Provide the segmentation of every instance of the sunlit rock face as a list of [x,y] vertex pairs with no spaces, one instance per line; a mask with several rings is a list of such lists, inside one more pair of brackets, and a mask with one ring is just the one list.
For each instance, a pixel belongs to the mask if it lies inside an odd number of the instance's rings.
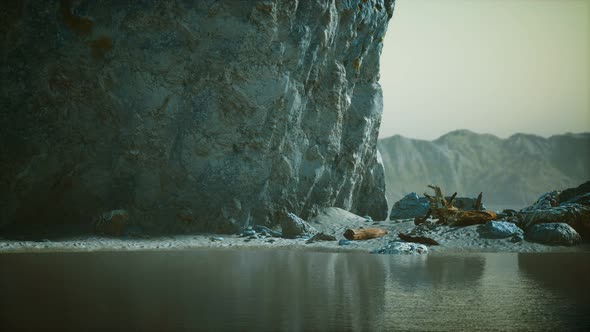
[[382,95],[379,83],[379,57],[386,28],[394,6],[394,0],[322,1],[318,0],[284,1],[147,1],[83,0],[79,1],[5,1],[0,5],[2,22],[0,118],[3,126],[0,136],[0,229],[16,225],[37,229],[56,224],[90,225],[101,214],[120,209],[127,211],[130,223],[157,231],[232,231],[246,224],[275,224],[279,215],[289,211],[307,219],[320,207],[335,206],[376,219],[385,219],[387,214],[383,169],[376,147],[382,109]]

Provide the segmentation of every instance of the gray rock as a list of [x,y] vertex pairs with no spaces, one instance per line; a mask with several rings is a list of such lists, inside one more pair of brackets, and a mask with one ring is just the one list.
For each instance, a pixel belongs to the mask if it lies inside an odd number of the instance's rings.
[[542,194],[533,205],[521,209],[521,212],[527,212],[539,210],[549,209],[558,205],[558,197],[560,192],[556,191],[553,191]]
[[590,205],[590,181],[588,181],[575,188],[569,188],[564,190],[559,194],[558,199],[560,204],[567,203],[576,203],[586,205]]
[[479,229],[479,231],[482,237],[491,238],[506,238],[516,236],[521,236],[524,234],[523,230],[519,228],[516,224],[508,222],[502,221],[489,221]]
[[222,237],[210,237],[209,240],[213,242],[219,242],[224,240],[224,238]]
[[590,206],[590,193],[586,193],[579,195],[572,198],[566,202],[560,204],[568,204],[573,203],[580,204],[588,206]]
[[337,239],[332,235],[327,234],[323,233],[318,233],[316,234],[308,240],[307,239],[306,244],[308,244],[320,241],[336,241]]
[[395,203],[391,211],[390,216],[390,220],[412,218],[419,217],[423,217],[429,209],[428,199],[425,197],[420,197],[414,192],[408,194],[403,198],[399,201]]
[[258,225],[254,225],[253,227],[256,231],[261,233],[265,233],[270,236],[277,237],[282,237],[282,233],[277,231],[275,231],[267,227]]
[[4,36],[21,36],[3,39],[1,71],[4,84],[0,87],[0,120],[2,149],[0,156],[0,229],[13,224],[27,225],[41,219],[48,224],[91,224],[94,211],[110,210],[114,206],[126,207],[133,221],[151,232],[188,232],[203,231],[235,233],[251,222],[274,226],[284,209],[309,219],[318,208],[333,206],[383,221],[387,215],[383,166],[376,147],[382,108],[382,92],[379,82],[379,59],[388,21],[393,16],[394,0],[378,0],[379,6],[352,1],[307,0],[303,1],[100,1],[30,1],[16,7],[11,1],[0,1],[0,12],[11,19],[3,23]]
[[516,210],[510,209],[505,209],[500,212],[497,213],[497,216],[499,220],[504,219],[509,219],[512,217],[516,216],[518,212]]
[[292,213],[288,213],[280,219],[280,223],[282,228],[282,234],[284,238],[293,238],[311,236],[318,231],[312,226],[294,214]]
[[525,212],[521,211],[518,216],[519,227],[525,230],[534,225],[544,223],[566,223],[576,230],[585,240],[590,240],[590,206],[587,206],[578,204],[566,203],[558,206]]
[[428,249],[425,245],[421,244],[414,243],[408,242],[390,241],[387,245],[384,246],[372,251],[372,253],[383,254],[402,254],[406,255],[410,254],[424,254],[428,253]]
[[526,240],[530,242],[534,242],[543,244],[554,245],[572,246],[581,243],[581,236],[571,227],[567,224],[563,223],[546,223],[544,224],[538,224],[531,227],[526,231],[525,236]]
[[244,230],[241,235],[241,236],[245,237],[247,236],[251,236],[256,234],[256,231],[255,231],[251,229],[249,230]]
[[338,245],[343,246],[352,244],[352,241],[344,239],[340,239],[338,242]]
[[[473,210],[475,209],[475,205],[477,201],[477,198],[463,197],[456,197],[453,201],[453,205],[458,208],[466,211]],[[482,201],[478,209],[479,210],[486,210],[485,206]],[[451,196],[445,198],[445,199],[449,200]]]

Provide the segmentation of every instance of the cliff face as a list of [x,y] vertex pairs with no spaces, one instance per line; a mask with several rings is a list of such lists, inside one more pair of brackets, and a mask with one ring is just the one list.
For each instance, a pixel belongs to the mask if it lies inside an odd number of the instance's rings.
[[37,229],[56,224],[89,225],[100,214],[116,209],[127,209],[131,222],[156,231],[232,231],[248,223],[273,224],[286,210],[306,218],[314,214],[318,207],[335,206],[380,220],[387,216],[383,169],[376,148],[382,109],[382,95],[379,83],[379,57],[388,21],[393,12],[394,0],[323,1],[318,0],[292,1],[126,1],[105,0],[63,1],[5,1],[0,6],[2,18],[2,59],[0,157],[0,230],[15,225]]
[[410,192],[422,193],[426,191],[426,185],[432,183],[438,184],[449,195],[456,191],[461,196],[465,195],[474,197],[482,191],[485,205],[490,209],[509,208],[521,208],[532,204],[544,192],[575,187],[590,179],[590,134],[572,134],[558,135],[547,138],[531,135],[517,134],[503,140],[492,135],[481,134],[460,130],[445,135],[434,141],[425,141],[396,136],[380,140],[379,147],[384,160],[388,197],[394,202]]

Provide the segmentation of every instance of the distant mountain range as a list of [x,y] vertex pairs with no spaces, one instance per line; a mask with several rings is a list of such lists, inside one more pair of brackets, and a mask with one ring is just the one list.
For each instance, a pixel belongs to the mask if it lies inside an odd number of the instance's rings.
[[484,204],[493,209],[523,207],[532,203],[544,192],[575,187],[590,179],[590,133],[557,135],[547,138],[526,134],[516,134],[506,139],[502,139],[490,134],[479,134],[466,130],[457,130],[444,135],[433,141],[429,141],[407,138],[399,135],[379,140],[378,147],[382,155],[385,171],[387,194],[390,206],[409,192],[425,193],[430,191],[426,186],[430,184],[438,184],[448,196],[456,191],[459,196],[476,196],[480,191],[484,193]]

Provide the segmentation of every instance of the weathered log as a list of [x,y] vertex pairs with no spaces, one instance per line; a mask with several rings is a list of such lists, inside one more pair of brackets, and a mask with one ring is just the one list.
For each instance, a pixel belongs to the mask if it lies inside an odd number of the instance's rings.
[[363,228],[361,229],[347,229],[343,234],[346,239],[351,240],[363,240],[381,237],[387,234],[388,232],[387,230],[379,228]]
[[412,236],[401,233],[398,233],[398,237],[402,240],[406,242],[421,243],[421,244],[432,245],[439,245],[439,243],[435,240],[431,238],[422,236]]
[[[435,191],[435,197],[427,196],[429,200],[430,211],[433,218],[438,219],[438,224],[444,224],[461,226],[465,226],[477,224],[482,224],[490,220],[494,220],[498,217],[494,212],[488,211],[483,211],[479,210],[479,206],[481,205],[482,193],[479,194],[474,211],[464,211],[459,209],[452,204],[456,196],[456,193],[452,195],[448,201],[446,201],[440,187],[432,185],[427,186]],[[426,219],[416,218],[415,223],[416,225],[421,223]]]
[[488,221],[497,219],[496,213],[492,211],[465,211],[459,210],[455,215],[451,224],[461,226],[466,226],[478,224],[483,224]]

